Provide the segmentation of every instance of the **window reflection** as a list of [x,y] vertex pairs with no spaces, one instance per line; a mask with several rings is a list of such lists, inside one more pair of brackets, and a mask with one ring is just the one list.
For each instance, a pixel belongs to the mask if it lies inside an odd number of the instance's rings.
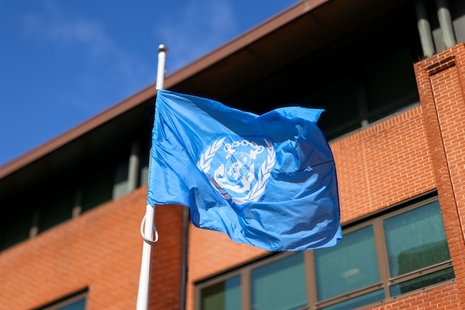
[[294,309],[305,306],[307,301],[303,251],[297,253],[253,270],[251,274],[252,296],[252,309],[258,310],[273,309]]
[[441,214],[440,210],[439,203],[436,201],[429,204],[387,219],[384,221],[384,225],[391,277],[397,276],[412,271],[450,259],[448,247]]
[[[309,307],[329,310],[358,308],[443,282],[453,280],[455,276],[446,239],[439,202],[430,194],[430,198],[404,205],[405,209],[397,209],[391,213],[382,214],[345,229],[343,238],[337,246],[310,251],[305,251],[272,255],[268,258],[233,271],[230,278],[225,281],[223,276],[217,280],[213,279],[199,285],[201,295],[202,309],[242,309],[246,310],[293,309],[305,309]],[[235,281],[236,285],[234,290],[226,285],[227,281]],[[228,297],[236,302],[228,303]]]
[[201,308],[203,310],[241,310],[241,302],[240,279],[239,275],[205,288],[201,290],[201,295],[202,293]]
[[361,288],[380,281],[378,264],[377,260],[373,228],[371,225],[366,227],[344,235],[339,244],[335,247],[320,249],[314,251],[316,276],[318,293],[318,300],[323,300],[329,298],[357,289]]

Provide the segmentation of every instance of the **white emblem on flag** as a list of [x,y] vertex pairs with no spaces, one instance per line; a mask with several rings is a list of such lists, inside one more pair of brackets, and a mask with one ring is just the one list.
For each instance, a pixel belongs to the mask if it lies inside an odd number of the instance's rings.
[[226,136],[210,144],[202,154],[196,166],[203,171],[217,191],[227,200],[231,199],[238,204],[242,204],[253,201],[258,201],[263,195],[273,167],[276,159],[275,152],[272,144],[268,139],[260,138],[262,144],[244,139],[234,141],[230,143],[225,143]]

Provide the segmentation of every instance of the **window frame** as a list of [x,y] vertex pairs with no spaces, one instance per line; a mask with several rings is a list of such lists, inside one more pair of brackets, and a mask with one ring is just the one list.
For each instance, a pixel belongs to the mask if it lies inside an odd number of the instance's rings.
[[[399,275],[391,277],[385,232],[383,224],[385,220],[438,201],[437,193],[435,191],[390,207],[377,213],[344,226],[343,235],[347,234],[372,225],[375,244],[375,248],[380,276],[379,282],[320,301],[317,300],[316,276],[315,268],[314,251],[305,251],[303,256],[307,289],[307,306],[301,309],[319,309],[337,304],[379,290],[383,290],[385,299],[370,305],[375,305],[399,298],[425,290],[455,282],[455,278],[429,285],[398,295],[391,296],[391,287],[406,281],[422,277],[454,266],[451,259]],[[253,269],[266,265],[296,253],[292,252],[283,252],[281,253],[271,253],[251,262],[221,274],[195,283],[195,310],[201,310],[201,290],[209,286],[226,280],[239,274],[241,283],[242,309],[247,310],[251,309],[251,274]],[[444,221],[442,217],[443,226]]]
[[37,308],[37,310],[60,310],[62,307],[67,306],[73,303],[82,299],[85,299],[87,305],[88,295],[88,290],[85,290],[67,297],[61,298],[61,299],[57,301],[42,307]]

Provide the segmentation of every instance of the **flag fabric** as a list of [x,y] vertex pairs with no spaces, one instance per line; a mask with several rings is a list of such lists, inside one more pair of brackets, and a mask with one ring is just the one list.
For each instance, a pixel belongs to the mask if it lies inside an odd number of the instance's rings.
[[261,115],[234,109],[213,100],[166,90],[158,90],[157,94],[151,153],[147,203],[151,205],[178,204],[190,207],[191,222],[197,227],[226,233],[235,242],[247,244],[270,251],[298,251],[333,246],[341,239],[340,215],[336,168],[331,150],[325,137],[316,124],[320,115],[324,110],[299,107],[279,108]]

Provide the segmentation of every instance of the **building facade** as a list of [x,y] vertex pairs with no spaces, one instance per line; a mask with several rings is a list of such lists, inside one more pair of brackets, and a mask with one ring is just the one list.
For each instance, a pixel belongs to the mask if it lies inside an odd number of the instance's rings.
[[[155,223],[160,238],[152,247],[149,303],[151,309],[219,310],[224,309],[464,309],[465,303],[465,175],[465,4],[460,0],[386,1],[350,0],[309,0],[300,2],[165,79],[165,88],[215,99],[231,106],[258,113],[283,105],[295,104],[326,109],[318,123],[328,139],[335,158],[339,186],[343,239],[336,247],[292,253],[272,253],[230,241],[225,234],[195,228],[190,224],[188,208],[180,206],[156,206]],[[0,168],[0,309],[135,309],[143,242],[139,230],[145,212],[147,168],[156,92],[154,84],[71,130]]]

